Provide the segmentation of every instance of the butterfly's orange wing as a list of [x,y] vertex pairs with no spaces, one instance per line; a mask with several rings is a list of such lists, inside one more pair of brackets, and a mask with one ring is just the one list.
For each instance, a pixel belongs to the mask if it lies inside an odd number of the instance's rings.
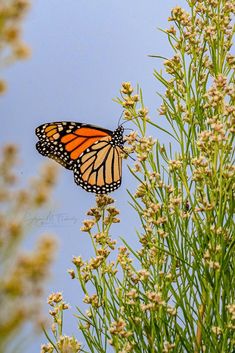
[[36,130],[36,134],[39,139],[39,141],[36,146],[37,149],[42,155],[47,156],[55,160],[61,164],[68,169],[73,169],[74,161],[88,148],[97,141],[106,136],[107,136],[111,139],[112,132],[108,130],[100,129],[94,126],[72,122],[52,122],[54,123],[49,123],[39,126]]
[[122,164],[121,155],[121,151],[123,144],[123,129],[121,126],[113,132],[108,130],[91,125],[69,122],[56,122],[42,125],[36,129],[36,134],[40,140],[35,147],[42,155],[50,157],[58,162],[68,169],[72,169],[74,173],[75,182],[86,190],[91,192],[100,193],[108,193],[118,188],[121,183]]

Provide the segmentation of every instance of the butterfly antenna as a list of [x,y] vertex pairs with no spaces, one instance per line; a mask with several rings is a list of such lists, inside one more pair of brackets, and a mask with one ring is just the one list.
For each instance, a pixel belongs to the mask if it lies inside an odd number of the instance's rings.
[[119,118],[118,123],[118,127],[121,125],[123,124],[120,124],[120,122],[124,112],[124,110],[123,110]]
[[137,117],[134,117],[130,119],[124,121],[121,125],[123,125],[138,118],[140,116],[135,116]]

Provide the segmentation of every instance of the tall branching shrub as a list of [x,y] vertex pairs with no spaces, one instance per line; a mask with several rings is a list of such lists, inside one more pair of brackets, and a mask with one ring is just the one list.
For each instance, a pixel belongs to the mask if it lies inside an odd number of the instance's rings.
[[[172,48],[173,57],[164,60],[165,72],[155,71],[155,77],[165,88],[159,113],[168,122],[169,128],[165,128],[159,117],[151,119],[144,105],[141,92],[134,93],[130,83],[124,83],[121,90],[121,97],[117,100],[125,110],[124,117],[138,128],[127,137],[127,151],[136,153],[137,162],[130,172],[140,183],[134,195],[130,192],[132,203],[143,226],[137,233],[139,240],[139,250],[135,250],[123,239],[123,246],[119,247],[117,257],[112,261],[115,242],[111,237],[111,225],[116,222],[118,213],[110,196],[97,196],[95,207],[87,213],[93,218],[85,221],[82,230],[89,234],[94,250],[94,257],[86,261],[79,256],[72,259],[76,270],[69,270],[71,277],[78,280],[84,292],[84,302],[89,306],[85,313],[78,307],[78,323],[85,340],[85,345],[79,344],[75,338],[63,336],[62,314],[65,306],[59,293],[50,297],[49,304],[54,308],[51,314],[54,319],[53,328],[54,340],[48,337],[50,342],[42,347],[42,352],[95,352],[176,353],[235,353],[235,283],[234,192],[235,180],[234,151],[235,95],[234,80],[235,58],[231,53],[234,29],[232,20],[235,10],[235,2],[227,0],[203,0],[198,1],[188,1],[188,12],[179,7],[174,8],[169,19],[173,25],[164,32]],[[163,144],[156,138],[146,137],[147,124],[151,124],[157,136],[159,130],[165,132],[165,140]]]

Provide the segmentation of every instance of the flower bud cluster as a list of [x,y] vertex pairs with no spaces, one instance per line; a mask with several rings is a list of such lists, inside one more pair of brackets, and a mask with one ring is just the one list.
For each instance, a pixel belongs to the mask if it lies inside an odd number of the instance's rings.
[[85,295],[84,299],[83,300],[84,303],[89,304],[94,308],[97,308],[101,306],[102,304],[100,300],[100,299],[97,294],[92,294],[94,295]]
[[127,248],[123,246],[121,247],[119,247],[118,250],[119,251],[118,254],[117,260],[118,262],[121,266],[123,270],[127,272],[131,272],[132,270],[132,265],[131,265],[133,260],[130,258],[130,254]]
[[227,308],[228,312],[231,316],[231,320],[234,321],[235,321],[235,303],[227,305]]
[[175,343],[171,343],[167,341],[164,341],[164,347],[162,352],[164,353],[168,353],[172,351],[175,347],[176,345]]
[[60,336],[60,337],[57,343],[56,344],[58,348],[59,352],[64,353],[69,352],[73,353],[77,353],[81,351],[82,346],[81,343],[76,340],[76,338],[67,336]]
[[60,321],[60,313],[65,310],[69,309],[69,305],[63,301],[63,297],[61,292],[56,292],[58,293],[54,293],[50,294],[47,301],[48,303],[53,309],[49,311],[50,315],[54,318],[54,322],[56,322]]
[[[128,110],[128,109],[132,109],[135,108],[136,105],[139,100],[139,96],[137,95],[133,95],[134,88],[132,87],[130,82],[124,82],[123,84],[122,82],[121,94],[123,99],[122,104],[123,107]],[[125,118],[128,120],[129,117],[128,114],[125,114]]]
[[140,100],[140,98],[139,94],[133,94],[134,92],[134,88],[132,87],[130,82],[124,82],[120,91],[121,95],[121,99],[117,100],[124,108],[124,119],[127,120],[134,120],[138,118],[139,118],[144,121],[146,121],[149,119],[148,116],[148,109],[145,108],[141,101],[141,108],[137,110],[137,105]]
[[120,318],[113,322],[111,324],[109,331],[110,332],[112,336],[116,336],[124,338],[128,338],[128,337],[132,336],[132,332],[131,331],[126,329],[126,323],[120,316]]
[[164,61],[164,65],[167,73],[171,74],[175,74],[180,75],[180,74],[182,70],[182,63],[179,55],[177,54],[178,55],[173,55],[175,56],[171,59]]
[[[100,271],[103,275],[107,272],[110,275],[116,275],[117,269],[113,261],[109,263],[107,261],[111,251],[115,249],[116,241],[111,238],[109,234],[109,229],[112,224],[120,222],[119,218],[115,217],[119,214],[119,211],[112,205],[114,201],[110,196],[106,195],[96,195],[96,207],[93,207],[86,213],[93,218],[83,221],[83,226],[81,230],[89,233],[92,239],[93,244],[95,248],[95,257],[91,257],[88,261],[83,261],[81,256],[74,257],[72,262],[76,266],[77,274],[72,270],[68,271],[72,278],[77,278],[85,284],[93,279],[93,271]],[[97,233],[92,234],[91,231],[96,224],[98,229]],[[102,218],[102,227],[103,231],[100,231],[101,228],[99,223]]]
[[61,335],[57,341],[54,346],[50,343],[46,344],[41,346],[41,350],[40,353],[51,353],[55,352],[68,353],[77,353],[81,352],[81,350],[82,346],[80,342],[77,341],[75,337],[73,337]]

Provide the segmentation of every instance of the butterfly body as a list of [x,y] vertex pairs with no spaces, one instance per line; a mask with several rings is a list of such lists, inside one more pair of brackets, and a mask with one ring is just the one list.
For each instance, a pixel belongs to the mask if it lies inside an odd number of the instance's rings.
[[111,192],[118,188],[121,184],[122,166],[121,152],[123,147],[123,127],[119,126],[116,130],[113,131],[88,124],[84,124],[75,122],[55,122],[44,124],[36,128],[36,134],[39,139],[36,145],[38,152],[43,155],[53,159],[69,170],[73,170],[75,182],[87,191],[99,194],[103,194]]

